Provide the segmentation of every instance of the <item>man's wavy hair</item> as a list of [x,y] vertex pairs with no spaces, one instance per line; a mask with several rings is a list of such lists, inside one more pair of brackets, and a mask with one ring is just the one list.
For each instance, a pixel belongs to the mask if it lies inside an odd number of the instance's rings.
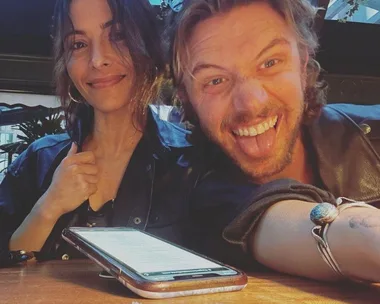
[[[235,7],[240,6],[248,5],[255,2],[266,2],[280,15],[284,18],[287,23],[296,33],[300,52],[302,54],[308,53],[309,59],[307,66],[306,84],[304,93],[305,103],[305,110],[303,119],[303,123],[308,124],[316,118],[320,113],[322,107],[326,101],[326,91],[327,87],[324,81],[319,80],[321,68],[315,58],[318,47],[318,39],[315,27],[315,20],[317,13],[317,9],[310,4],[307,0],[185,0],[181,11],[177,17],[171,33],[172,37],[171,53],[172,59],[172,70],[176,87],[181,90],[184,75],[187,71],[185,66],[189,53],[187,46],[190,37],[194,29],[197,24],[218,14],[227,13]],[[189,102],[184,101],[183,105],[186,113],[186,118],[196,126],[197,124],[195,115]]]
[[[148,0],[106,0],[111,10],[113,23],[110,37],[124,37],[124,42],[130,53],[131,59],[135,73],[135,80],[131,87],[132,88],[130,100],[134,102],[133,106],[134,126],[145,127],[145,114],[147,106],[158,97],[159,88],[165,71],[165,65],[156,17]],[[87,104],[81,95],[75,88],[69,76],[66,66],[71,54],[67,48],[65,38],[68,32],[73,31],[73,24],[70,18],[70,7],[72,0],[57,0],[54,12],[52,31],[54,59],[55,64],[54,77],[57,94],[65,111],[67,129],[71,135],[80,120],[84,137],[92,132],[94,115],[93,108]],[[74,99],[83,101],[83,103],[75,103],[69,99],[69,88]],[[116,42],[112,41],[113,45],[117,48]],[[124,55],[120,52],[120,57]]]

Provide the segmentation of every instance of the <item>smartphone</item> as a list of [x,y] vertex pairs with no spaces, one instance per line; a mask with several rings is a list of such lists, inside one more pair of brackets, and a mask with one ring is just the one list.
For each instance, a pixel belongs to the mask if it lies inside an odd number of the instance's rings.
[[63,230],[62,235],[63,239],[94,261],[133,292],[145,298],[165,298],[222,292],[237,291],[243,289],[247,283],[247,277],[245,273],[234,268],[171,243],[163,240],[145,232],[126,227],[104,228],[71,227]]

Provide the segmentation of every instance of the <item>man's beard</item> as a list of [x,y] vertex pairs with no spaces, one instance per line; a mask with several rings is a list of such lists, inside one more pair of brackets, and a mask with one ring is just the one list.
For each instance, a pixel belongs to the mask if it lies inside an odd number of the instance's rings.
[[249,179],[259,183],[265,183],[273,180],[275,176],[279,174],[287,168],[292,162],[295,149],[295,144],[296,146],[297,139],[300,135],[300,131],[301,127],[300,123],[298,123],[293,130],[291,137],[289,141],[287,141],[288,144],[286,149],[284,150],[284,154],[279,159],[275,159],[276,163],[271,166],[265,170],[259,170],[261,171],[255,170],[255,164],[249,165],[245,168],[243,164],[239,163],[239,162],[235,157],[233,160],[235,163],[243,172]]
[[[252,161],[252,163],[242,162],[239,157],[238,153],[234,153],[234,150],[230,151],[224,147],[222,145],[206,128],[202,127],[202,130],[209,140],[218,145],[224,152],[235,164],[246,177],[254,182],[263,183],[273,180],[275,176],[283,171],[292,162],[296,143],[300,135],[303,115],[303,106],[297,119],[296,122],[293,126],[292,130],[290,130],[291,136],[285,143],[287,147],[285,149],[281,149],[282,155],[278,158],[273,157],[274,164],[267,165],[264,169],[256,170],[256,166],[258,168],[263,167],[259,165],[268,160],[264,159],[261,163],[260,160]],[[249,114],[241,113],[237,113],[234,117],[230,117],[222,122],[222,128],[227,129],[231,123],[239,124],[240,123],[248,122],[252,119]],[[260,116],[267,117],[270,112],[268,108],[261,112]]]

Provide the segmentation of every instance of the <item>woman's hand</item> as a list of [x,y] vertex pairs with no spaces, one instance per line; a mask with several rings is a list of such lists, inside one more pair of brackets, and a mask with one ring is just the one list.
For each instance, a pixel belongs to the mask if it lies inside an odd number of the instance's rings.
[[77,153],[77,146],[73,143],[67,156],[62,161],[56,170],[54,174],[52,182],[49,188],[39,200],[17,230],[13,234],[9,243],[9,250],[39,251],[42,247],[60,216],[73,210],[80,206],[84,200],[97,191],[98,171],[95,161],[95,155],[91,152]]
[[44,209],[44,214],[47,214],[51,217],[58,218],[62,215],[71,211],[78,207],[93,194],[97,191],[98,171],[95,161],[95,157],[92,151],[77,153],[77,145],[73,143],[67,155],[62,161],[54,173],[52,182],[45,195],[44,203],[39,206]]

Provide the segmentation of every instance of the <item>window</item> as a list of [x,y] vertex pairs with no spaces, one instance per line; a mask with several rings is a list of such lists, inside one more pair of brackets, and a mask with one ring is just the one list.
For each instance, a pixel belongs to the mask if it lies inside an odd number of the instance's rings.
[[[5,170],[10,163],[33,141],[38,138],[47,134],[54,132],[60,131],[60,128],[55,128],[62,120],[60,116],[61,111],[59,102],[55,96],[48,95],[28,94],[21,94],[4,92],[0,92],[0,181],[3,179]],[[25,131],[20,130],[20,123],[29,122],[23,126]],[[49,122],[54,121],[57,123],[43,123],[46,116]],[[18,137],[23,135],[23,140]],[[62,129],[63,132],[63,124]]]
[[[376,24],[380,24],[380,0],[355,0],[355,3],[358,3],[358,10],[351,16],[347,18],[347,21],[352,22],[367,23]],[[353,6],[349,5],[347,0],[331,0],[328,7],[327,13],[325,18],[329,20],[335,20],[344,19],[348,12]]]

